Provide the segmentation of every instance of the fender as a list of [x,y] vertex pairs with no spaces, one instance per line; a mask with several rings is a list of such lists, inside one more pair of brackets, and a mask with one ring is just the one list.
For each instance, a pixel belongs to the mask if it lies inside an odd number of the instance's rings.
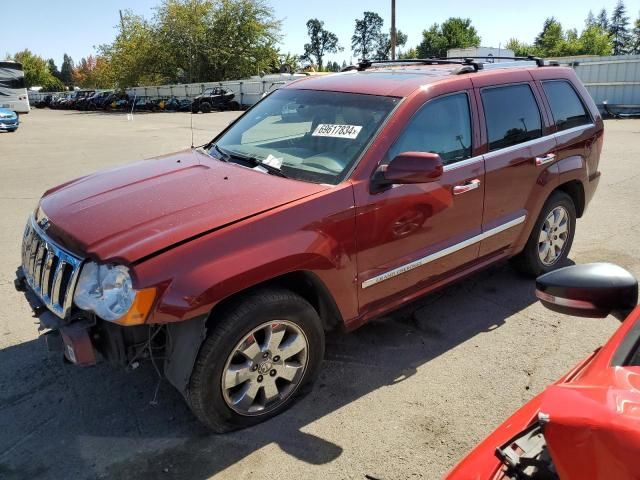
[[[295,205],[270,211],[186,243],[132,267],[137,288],[162,285],[163,290],[147,323],[173,323],[207,314],[222,300],[251,287],[292,272],[305,271],[314,274],[330,293],[344,321],[356,317],[358,312],[355,257],[355,213],[351,183],[346,183],[329,190],[324,194],[306,199]],[[309,222],[308,218],[324,220]]]

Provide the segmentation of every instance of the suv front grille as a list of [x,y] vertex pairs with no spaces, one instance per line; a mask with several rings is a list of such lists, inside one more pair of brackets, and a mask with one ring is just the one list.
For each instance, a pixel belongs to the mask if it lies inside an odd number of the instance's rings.
[[72,305],[75,288],[82,260],[64,249],[53,242],[36,223],[32,216],[28,222],[24,233],[22,249],[22,269],[28,284],[48,308],[59,317],[65,318]]

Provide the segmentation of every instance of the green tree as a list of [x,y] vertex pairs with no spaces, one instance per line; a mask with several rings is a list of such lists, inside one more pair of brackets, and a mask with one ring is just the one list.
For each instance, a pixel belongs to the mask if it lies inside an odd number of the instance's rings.
[[609,31],[613,44],[613,55],[622,55],[626,52],[630,38],[629,37],[629,29],[628,31],[629,18],[626,14],[626,9],[622,0],[619,0],[613,12],[610,20]]
[[60,71],[60,79],[64,85],[69,86],[73,85],[73,73],[74,65],[73,61],[71,57],[65,53],[63,57],[63,62]]
[[601,28],[599,24],[594,24],[584,29],[579,38],[580,46],[579,54],[604,56],[611,55],[612,49],[612,42],[608,33]]
[[630,53],[635,54],[640,54],[640,14],[639,18],[635,20],[634,25],[632,32],[632,38],[631,42]]
[[25,49],[12,56],[13,60],[22,64],[24,73],[26,87],[29,88],[37,86],[42,87],[45,91],[62,90],[63,86],[60,81],[53,76],[49,69],[48,62],[41,57],[32,53],[29,49]]
[[609,27],[609,23],[608,16],[607,12],[605,8],[601,8],[603,9],[599,12],[597,19],[597,22],[603,31],[608,31]]
[[481,39],[476,30],[471,24],[471,19],[466,19],[454,17],[448,19],[439,26],[436,22],[427,30],[423,30],[423,39],[416,49],[420,58],[445,57],[449,49],[458,48],[476,47],[480,45]]
[[55,63],[54,58],[53,60],[52,58],[47,61],[47,65],[50,72],[53,76],[59,80],[61,80],[62,76]]
[[[382,33],[378,40],[378,45],[375,57],[376,60],[386,60],[390,59],[391,55],[391,32],[387,33]],[[400,30],[398,28],[396,31],[396,48],[399,49],[407,44],[408,36]]]
[[587,17],[585,20],[585,27],[587,27],[598,24],[598,22],[592,10],[589,10]]
[[506,43],[505,47],[510,50],[513,51],[515,56],[523,56],[536,55],[535,50],[533,46],[520,41],[514,38],[512,38]]
[[99,48],[99,53],[111,67],[113,78],[118,87],[167,83],[218,81],[245,77],[280,68],[278,46],[280,22],[274,19],[272,10],[264,0],[163,0],[151,20],[125,12],[122,24],[118,26],[118,33],[114,42]]
[[413,59],[418,58],[418,54],[417,49],[412,47],[408,50],[399,54],[397,58],[401,60],[404,59]]
[[304,45],[304,52],[300,59],[308,62],[317,64],[321,71],[323,67],[323,59],[325,54],[330,53],[336,53],[344,49],[339,45],[337,36],[324,28],[324,22],[314,18],[307,21],[306,24],[310,41]]
[[289,52],[286,54],[279,54],[279,66],[278,71],[282,73],[285,72],[294,73],[300,69],[300,58],[298,55],[292,54]]
[[561,24],[553,16],[545,20],[542,31],[538,35],[534,41],[534,45],[536,52],[543,56],[549,56],[554,57],[564,55],[566,48],[563,30]]
[[364,11],[362,19],[355,19],[355,29],[352,38],[351,47],[356,57],[362,60],[369,59],[376,54],[380,44],[380,40],[382,35],[383,19],[376,12]]
[[553,18],[549,18],[545,21],[542,32],[536,38],[534,45],[529,45],[514,39],[508,41],[505,48],[512,49],[517,56],[537,55],[541,57],[550,57],[584,55],[611,55],[612,43],[608,33],[601,28],[598,22],[593,23],[585,28],[580,34],[574,28],[563,32],[562,25]]
[[129,11],[125,11],[122,18],[122,23],[119,27],[119,31],[113,43],[106,45],[101,45],[98,49],[99,54],[112,66],[112,71],[114,87],[123,88],[145,84],[165,83],[169,78],[163,76],[161,69],[170,68],[167,64],[161,64],[163,57],[170,57],[167,51],[159,48],[157,36],[150,23],[140,16],[134,15]]

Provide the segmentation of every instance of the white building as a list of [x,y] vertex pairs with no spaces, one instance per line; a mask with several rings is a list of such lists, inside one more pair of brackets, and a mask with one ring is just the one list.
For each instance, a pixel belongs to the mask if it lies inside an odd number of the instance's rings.
[[489,63],[491,57],[511,57],[515,56],[514,51],[504,48],[482,47],[470,47],[468,48],[463,48],[451,49],[447,51],[447,57],[488,57]]

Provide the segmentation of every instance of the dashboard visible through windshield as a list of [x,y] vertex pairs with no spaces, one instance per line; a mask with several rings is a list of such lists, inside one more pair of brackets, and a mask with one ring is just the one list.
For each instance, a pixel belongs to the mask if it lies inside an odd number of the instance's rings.
[[323,91],[291,89],[282,89],[271,94],[243,116],[210,147],[209,155],[220,157],[220,152],[226,152],[231,160],[235,158],[249,158],[267,166],[272,172],[274,168],[291,178],[319,183],[336,184],[341,181],[400,99],[393,97]]

